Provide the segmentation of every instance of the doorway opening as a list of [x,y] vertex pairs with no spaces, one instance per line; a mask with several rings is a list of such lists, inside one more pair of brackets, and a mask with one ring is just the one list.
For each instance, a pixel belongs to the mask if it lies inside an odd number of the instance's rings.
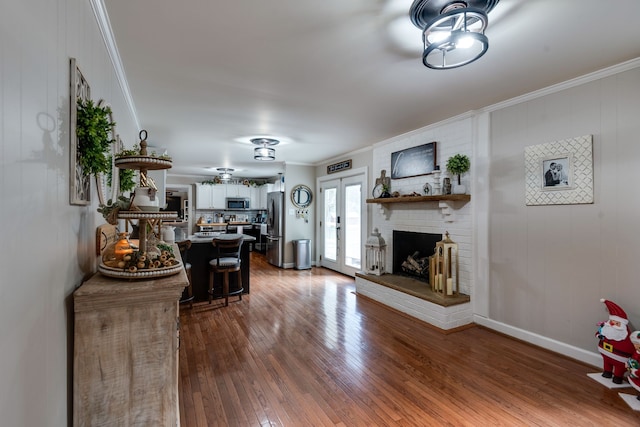
[[364,244],[366,240],[367,218],[366,202],[367,180],[366,167],[331,176],[323,177],[318,180],[319,206],[319,240],[320,265],[350,276],[355,277],[355,272],[362,270]]

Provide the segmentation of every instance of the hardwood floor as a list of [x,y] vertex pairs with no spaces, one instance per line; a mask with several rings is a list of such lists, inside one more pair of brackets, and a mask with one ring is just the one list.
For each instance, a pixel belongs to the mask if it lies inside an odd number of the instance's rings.
[[634,389],[609,390],[586,376],[594,368],[480,327],[474,327],[448,335],[355,294],[354,280],[322,268],[298,271],[277,269],[265,263],[263,256],[254,252],[252,256],[251,293],[238,302],[232,297],[228,307],[221,307],[221,301],[181,306],[180,365],[180,409],[182,426],[482,426],[640,426],[640,413],[632,411],[618,395],[619,390],[634,395]]

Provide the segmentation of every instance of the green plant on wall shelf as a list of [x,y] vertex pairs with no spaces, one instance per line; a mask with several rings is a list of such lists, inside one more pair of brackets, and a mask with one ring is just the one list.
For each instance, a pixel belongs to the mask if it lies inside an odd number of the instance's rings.
[[116,158],[126,157],[131,156],[139,156],[140,150],[138,145],[136,144],[135,143],[132,149],[126,149],[124,148],[116,154]]
[[470,162],[469,157],[463,154],[456,154],[448,159],[446,165],[447,171],[453,175],[457,175],[458,185],[462,184],[461,183],[461,175],[467,172],[470,168]]
[[[118,173],[119,193],[121,194],[126,192],[130,192],[134,190],[136,186],[135,175],[135,170],[131,169],[118,169]],[[107,182],[110,187],[112,186],[113,175],[111,167],[107,173]],[[107,159],[111,162],[111,156]]]
[[118,219],[117,217],[119,210],[130,210],[131,201],[130,197],[126,197],[121,195],[115,200],[110,200],[105,204],[100,204],[97,211],[102,214],[104,218],[109,224],[116,225]]
[[[116,158],[128,157],[135,156],[140,156],[140,148],[138,144],[134,144],[133,149],[122,149],[120,152],[116,153]],[[171,161],[172,157],[167,154],[163,154],[159,156],[153,150],[149,156],[149,157],[153,157],[159,159]]]
[[90,175],[95,175],[108,172],[111,168],[111,162],[108,153],[114,141],[112,135],[115,124],[112,120],[112,112],[110,106],[102,105],[100,101],[96,104],[91,100],[86,100],[78,99],[77,108],[77,113],[76,132],[78,143],[79,161],[85,174]]
[[131,192],[135,189],[136,185],[135,176],[135,171],[131,169],[119,169],[119,188],[120,192],[124,192],[128,191]]

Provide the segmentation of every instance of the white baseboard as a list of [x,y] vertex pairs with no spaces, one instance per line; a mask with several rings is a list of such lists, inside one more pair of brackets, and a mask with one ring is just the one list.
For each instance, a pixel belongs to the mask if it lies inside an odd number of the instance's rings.
[[[602,371],[602,365],[603,361],[601,355],[597,352],[590,352],[580,348],[546,337],[481,316],[474,314],[473,321],[477,324],[532,344],[569,357],[593,366]],[[594,341],[594,350],[598,343]]]

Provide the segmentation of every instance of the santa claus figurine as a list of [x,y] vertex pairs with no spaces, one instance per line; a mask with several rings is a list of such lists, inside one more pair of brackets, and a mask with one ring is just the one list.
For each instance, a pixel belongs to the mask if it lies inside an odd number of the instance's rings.
[[602,376],[606,378],[613,378],[613,383],[617,384],[621,384],[627,368],[626,365],[630,357],[635,353],[635,349],[630,337],[630,331],[628,325],[628,319],[626,313],[616,304],[608,300],[600,299],[606,305],[609,312],[609,319],[605,322],[601,323],[596,335],[599,340],[598,349],[603,358],[603,371]]
[[[640,331],[635,331],[631,333],[630,338],[635,348],[635,351],[632,357],[628,359],[627,364],[627,368],[629,372],[628,380],[630,384],[634,389],[640,393]],[[637,399],[640,400],[640,394],[638,394]]]

